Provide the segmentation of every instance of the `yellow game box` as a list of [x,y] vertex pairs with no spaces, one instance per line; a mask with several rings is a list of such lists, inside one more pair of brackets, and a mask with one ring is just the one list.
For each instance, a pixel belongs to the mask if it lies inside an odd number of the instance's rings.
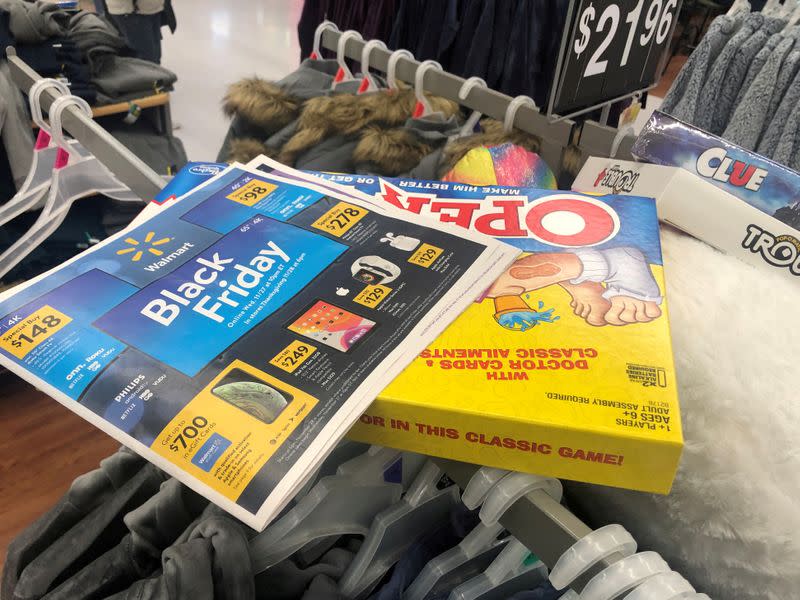
[[[353,439],[479,464],[649,492],[668,493],[679,463],[683,444],[655,200],[629,196],[589,196],[571,192],[325,174],[326,179],[357,188],[379,201],[492,235],[524,250],[520,258],[379,396],[348,435]],[[402,246],[402,236],[389,236],[387,243]]]

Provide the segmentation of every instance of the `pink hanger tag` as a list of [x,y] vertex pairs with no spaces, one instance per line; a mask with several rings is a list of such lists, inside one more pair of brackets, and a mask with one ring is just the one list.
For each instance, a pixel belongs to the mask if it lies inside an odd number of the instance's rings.
[[364,93],[370,89],[370,81],[368,77],[364,77],[361,82],[358,89],[358,93],[360,94]]
[[319,56],[316,51],[312,51],[312,52],[309,57],[310,60],[318,60],[320,59]]
[[345,76],[345,74],[344,70],[340,67],[337,71],[337,72],[334,78],[334,83],[338,83],[344,80]]
[[419,118],[425,115],[425,108],[424,104],[418,101],[417,100],[413,113],[413,117],[415,118]]
[[70,156],[68,152],[62,148],[58,148],[57,154],[54,165],[54,169],[58,170],[66,167],[69,161]]
[[47,132],[40,128],[37,137],[35,145],[35,150],[42,150],[48,147],[50,143],[51,137]]

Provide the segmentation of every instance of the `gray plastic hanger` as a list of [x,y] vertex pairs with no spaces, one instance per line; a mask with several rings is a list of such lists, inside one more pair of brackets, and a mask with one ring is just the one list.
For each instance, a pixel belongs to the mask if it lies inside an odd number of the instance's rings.
[[376,516],[368,533],[358,552],[339,582],[339,593],[346,598],[358,600],[365,597],[386,573],[401,557],[411,544],[446,518],[459,501],[458,487],[453,485],[439,491],[436,486],[443,472],[431,462],[427,462],[424,467],[402,499]]
[[[337,444],[318,469],[298,491],[295,495],[294,502],[295,504],[306,495],[321,478],[335,475],[340,465],[363,454],[369,450],[370,445],[345,439]],[[309,565],[318,561],[320,557],[335,545],[341,536],[333,535],[308,544],[298,551],[295,556],[302,564]]]
[[[484,467],[475,474],[465,489],[466,504],[471,507],[482,505],[479,515],[485,530],[476,535],[486,537],[500,528],[499,520],[516,501],[533,490],[542,489],[557,501],[561,500],[562,488],[560,480],[528,474]],[[513,537],[495,560],[483,573],[456,587],[449,596],[449,600],[504,600],[519,591],[535,588],[547,578],[547,568],[520,542]]]
[[511,538],[505,547],[485,572],[453,589],[448,600],[505,600],[520,591],[533,589],[547,580],[547,570],[542,561],[537,558],[519,541],[515,538]]
[[[561,485],[559,480],[483,466],[472,476],[462,495],[462,501],[470,510],[482,505],[480,516],[482,522],[455,547],[432,560],[426,565],[406,592],[403,600],[423,600],[439,595],[440,591],[445,590],[444,582],[464,582],[472,575],[478,577],[472,582],[475,587],[461,589],[468,599],[471,594],[487,591],[498,584],[506,585],[506,578],[512,579],[519,575],[522,582],[539,575],[528,573],[529,564],[509,566],[504,578],[500,576],[500,566],[489,567],[508,541],[498,539],[504,530],[498,520],[518,498],[535,489],[542,489],[558,500],[561,496]],[[475,572],[476,566],[483,564],[484,573]],[[449,589],[454,587],[451,583]]]
[[416,577],[403,596],[403,600],[427,600],[440,595],[444,590],[451,590],[456,586],[482,573],[497,557],[509,539],[500,539],[505,529],[500,524],[488,525],[480,523],[457,545],[429,561]]
[[324,477],[335,475],[339,467],[344,463],[364,454],[369,451],[370,445],[345,439],[337,444],[320,466],[298,490],[295,495],[295,499],[299,499],[308,493],[318,480]]
[[62,111],[69,106],[77,106],[91,117],[91,109],[86,101],[81,98],[69,95],[57,97],[50,108],[51,134],[53,142],[60,148],[53,168],[52,177],[47,199],[40,215],[28,231],[24,234],[0,256],[0,278],[6,274],[55,231],[64,220],[72,204],[81,199],[98,194],[110,196],[120,200],[142,202],[139,198],[115,177],[93,155],[83,155],[74,144],[69,144],[64,138],[61,122]]
[[320,479],[307,495],[284,515],[251,541],[251,552],[254,573],[259,573],[280,562],[306,546],[322,539],[349,534],[366,535],[375,516],[398,501],[403,491],[399,484],[378,483],[371,485],[365,485],[352,475],[335,475]]
[[398,502],[403,492],[403,461],[408,465],[408,478],[415,472],[413,465],[419,456],[390,449],[373,447],[369,451],[347,461],[337,468],[336,474],[320,478],[305,496],[297,500],[296,504],[281,517],[251,541],[251,553],[255,573],[260,573],[302,549],[321,544],[329,544],[331,540],[343,535],[367,535],[376,515]]
[[418,475],[427,462],[427,457],[416,453],[401,451],[396,449],[377,446],[371,446],[367,452],[343,463],[337,469],[337,474],[350,474],[368,480],[379,480],[400,483],[405,491],[414,483]]

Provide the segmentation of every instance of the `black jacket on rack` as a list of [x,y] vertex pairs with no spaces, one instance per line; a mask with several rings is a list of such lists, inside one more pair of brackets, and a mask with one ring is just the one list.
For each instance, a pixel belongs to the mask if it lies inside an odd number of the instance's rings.
[[539,106],[547,105],[568,7],[568,0],[539,1],[535,0],[383,0],[376,2],[365,0],[306,0],[298,28],[302,58],[307,58],[311,52],[315,28],[326,18],[336,23],[340,30],[356,29],[367,39],[385,40],[390,49],[409,49],[418,61],[433,59],[439,61],[444,69],[462,77],[479,76],[486,80],[489,86],[512,96],[523,94],[533,97]]

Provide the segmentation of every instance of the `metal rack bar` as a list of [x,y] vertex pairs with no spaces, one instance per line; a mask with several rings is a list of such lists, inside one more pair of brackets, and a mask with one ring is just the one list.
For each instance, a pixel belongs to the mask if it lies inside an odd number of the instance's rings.
[[[477,86],[471,90],[466,100],[458,100],[458,93],[465,80],[459,77],[444,71],[430,70],[425,77],[425,90],[435,95],[451,99],[473,110],[502,121],[509,103],[513,98],[489,88]],[[554,123],[544,114],[527,106],[522,106],[518,111],[515,121],[516,128],[538,136],[542,138],[541,156],[551,167],[558,168],[561,163],[563,148],[568,145],[574,122],[570,120],[564,120]],[[396,77],[412,85],[419,62],[401,57],[397,62]],[[370,66],[386,72],[391,52],[376,47],[370,54]],[[350,38],[345,45],[344,55],[359,62],[365,41]],[[329,29],[323,32],[321,43],[325,48],[336,50],[341,33]]]
[[[592,531],[591,529],[566,508],[556,501],[543,491],[536,490],[516,502],[500,519],[500,523],[548,566],[552,567],[562,554],[577,541]],[[463,489],[479,467],[475,465],[446,459],[434,458],[434,462],[456,483]],[[570,587],[580,593],[593,576],[624,557],[616,552],[600,561],[573,582]]]
[[[77,108],[69,106],[64,110],[62,122],[64,130],[68,132],[94,155],[120,180],[144,200],[152,199],[162,188],[165,182],[160,176],[102,127]],[[7,47],[6,52],[12,78],[15,84],[27,95],[33,83],[42,77],[17,56],[14,47]],[[44,110],[48,110],[56,98],[62,94],[53,88],[46,88],[41,95],[41,105]]]
[[[586,153],[593,156],[602,156],[606,157],[610,156],[614,140],[618,132],[615,128],[592,121],[588,121],[583,124],[578,146]],[[623,138],[617,150],[616,157],[622,160],[633,160],[631,149],[636,138],[632,133]]]

